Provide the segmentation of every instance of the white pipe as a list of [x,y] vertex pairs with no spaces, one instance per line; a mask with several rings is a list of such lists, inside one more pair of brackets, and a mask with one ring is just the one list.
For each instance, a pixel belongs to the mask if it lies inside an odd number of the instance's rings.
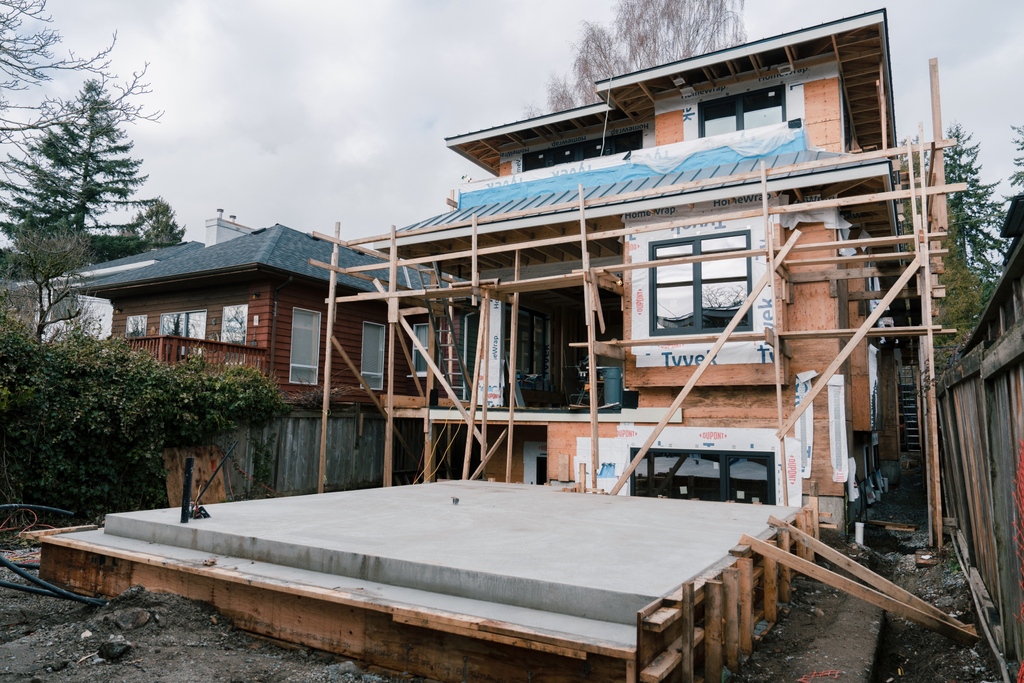
[[855,541],[859,546],[864,544],[864,522],[855,522]]

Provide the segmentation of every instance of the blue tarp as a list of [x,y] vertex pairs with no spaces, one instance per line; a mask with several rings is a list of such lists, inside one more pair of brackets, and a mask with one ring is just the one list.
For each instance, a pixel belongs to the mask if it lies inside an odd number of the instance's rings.
[[694,153],[669,170],[656,170],[645,164],[628,161],[608,167],[562,174],[535,180],[522,181],[470,192],[461,192],[459,200],[459,208],[496,204],[537,196],[574,190],[582,183],[585,188],[608,185],[623,181],[660,176],[696,169],[720,166],[764,157],[804,151],[807,147],[804,132],[800,130],[788,141],[763,154],[755,156],[745,156],[728,146],[724,146]]

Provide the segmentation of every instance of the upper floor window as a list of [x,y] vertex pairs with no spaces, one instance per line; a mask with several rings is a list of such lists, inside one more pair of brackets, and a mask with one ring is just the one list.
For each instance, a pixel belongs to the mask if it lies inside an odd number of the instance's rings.
[[146,336],[147,319],[147,315],[143,314],[141,315],[131,315],[126,317],[126,325],[125,336],[128,338]]
[[[652,308],[655,312],[651,317],[651,335],[674,335],[716,332],[723,331],[751,291],[751,272],[749,258],[739,257],[662,266],[651,269]],[[750,237],[748,232],[710,235],[651,243],[651,259],[655,260],[716,254],[749,249]],[[738,331],[752,329],[750,312],[738,327]]]
[[314,385],[318,383],[318,373],[320,330],[320,312],[312,311],[293,307],[292,329],[291,334],[290,367],[289,381],[293,383]]
[[241,344],[245,344],[247,332],[248,304],[240,304],[242,305],[223,306],[222,317],[221,341],[230,343]]
[[162,314],[160,320],[160,334],[168,336],[179,336],[200,339],[206,339],[206,310],[196,311],[178,312]]
[[780,87],[733,96],[700,104],[700,137],[707,137],[779,123],[785,121],[784,100],[784,87]]
[[568,145],[555,147],[523,155],[523,172],[552,166],[565,163],[571,163],[595,157],[626,153],[643,147],[643,132],[638,130],[632,132],[609,136],[604,139],[602,148],[602,142],[601,138]]

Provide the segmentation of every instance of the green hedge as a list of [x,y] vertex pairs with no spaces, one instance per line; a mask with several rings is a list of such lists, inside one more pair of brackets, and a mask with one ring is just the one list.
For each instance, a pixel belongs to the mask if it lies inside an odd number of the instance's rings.
[[159,363],[148,353],[131,349],[122,339],[97,340],[78,334],[52,343],[40,344],[20,324],[0,312],[0,499],[64,507],[84,518],[116,511],[166,506],[166,492],[161,451],[165,447],[203,445],[242,422],[258,423],[287,410],[273,381],[253,368],[237,366],[222,368],[207,367],[200,357],[172,366]]

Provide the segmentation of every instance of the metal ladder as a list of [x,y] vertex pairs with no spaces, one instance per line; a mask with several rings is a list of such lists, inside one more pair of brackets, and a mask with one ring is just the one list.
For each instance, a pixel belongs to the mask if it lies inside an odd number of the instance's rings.
[[921,452],[920,430],[917,401],[917,387],[912,368],[904,367],[900,369],[899,398],[899,406],[903,427],[901,434],[901,444],[906,452]]
[[[467,385],[464,359],[457,342],[453,317],[453,302],[449,300],[444,300],[431,308],[431,321],[435,336],[435,342],[438,352],[438,365],[446,380],[458,396],[464,400],[467,398]],[[443,282],[438,264],[434,262],[435,287],[443,288]]]

